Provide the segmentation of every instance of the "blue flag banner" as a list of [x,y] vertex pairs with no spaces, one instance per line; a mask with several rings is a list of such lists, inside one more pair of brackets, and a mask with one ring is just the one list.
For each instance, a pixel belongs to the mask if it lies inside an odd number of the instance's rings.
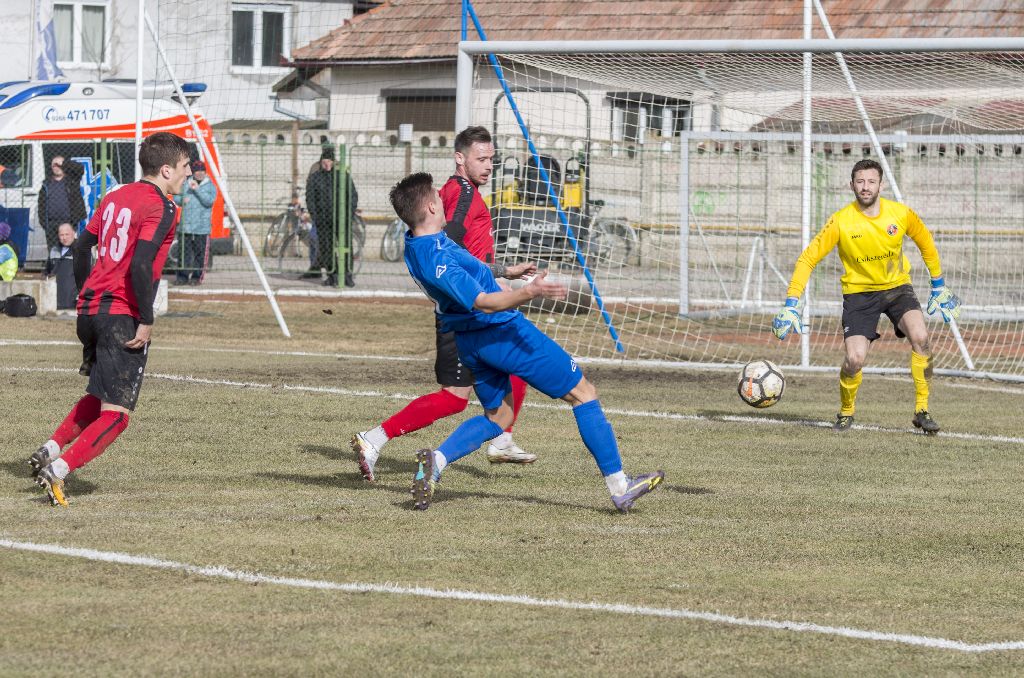
[[53,0],[37,0],[37,27],[41,48],[37,59],[36,80],[53,80],[64,75],[57,63],[57,52],[53,13]]

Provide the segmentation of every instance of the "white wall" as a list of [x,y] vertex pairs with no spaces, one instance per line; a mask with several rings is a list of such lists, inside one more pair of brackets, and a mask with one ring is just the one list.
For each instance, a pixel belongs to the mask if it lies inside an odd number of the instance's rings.
[[[147,9],[161,37],[161,41],[180,81],[204,81],[210,88],[199,101],[208,118],[215,122],[235,118],[275,120],[290,120],[273,111],[271,85],[289,72],[289,68],[243,69],[231,67],[231,0],[146,0]],[[95,69],[64,69],[67,80],[94,80],[100,78],[136,78],[136,60],[137,0],[110,0],[108,15],[110,30],[106,68],[99,72]],[[31,24],[34,0],[2,0],[4,18],[0,23],[0,44],[5,45],[5,58],[0,61],[0,81],[23,80],[35,74],[34,28]],[[274,3],[256,0],[245,4],[286,6],[291,8],[291,49],[303,46],[352,17],[352,0],[283,0]],[[147,31],[143,78],[148,79],[168,79],[167,71],[158,67],[154,45]]]

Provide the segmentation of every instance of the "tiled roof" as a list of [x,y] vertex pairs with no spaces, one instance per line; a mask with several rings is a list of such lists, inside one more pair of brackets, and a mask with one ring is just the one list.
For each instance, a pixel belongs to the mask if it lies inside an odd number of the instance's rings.
[[[802,37],[802,1],[793,0],[474,0],[474,7],[490,40],[678,39],[790,39]],[[440,59],[454,59],[460,28],[460,0],[392,0],[292,52],[294,61],[306,64],[355,61]],[[837,38],[960,37],[1024,37],[1024,2],[1018,0],[830,0],[824,3]],[[815,16],[813,37],[826,37]],[[470,39],[478,39],[470,25]]]

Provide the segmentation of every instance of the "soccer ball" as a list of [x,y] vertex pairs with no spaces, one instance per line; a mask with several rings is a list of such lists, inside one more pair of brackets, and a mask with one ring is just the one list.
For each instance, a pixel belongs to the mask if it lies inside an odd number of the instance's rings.
[[777,403],[782,397],[785,386],[785,378],[778,366],[767,360],[756,360],[745,365],[740,374],[738,388],[738,392],[742,400],[753,407],[760,408],[767,408]]

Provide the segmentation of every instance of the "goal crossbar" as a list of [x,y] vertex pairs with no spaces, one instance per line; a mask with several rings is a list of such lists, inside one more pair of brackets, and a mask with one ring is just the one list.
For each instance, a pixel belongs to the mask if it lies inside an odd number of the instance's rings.
[[459,51],[468,55],[503,54],[542,54],[655,53],[816,53],[820,54],[897,52],[906,53],[937,52],[1024,52],[1024,38],[979,37],[975,38],[836,39],[722,40],[617,40],[595,41],[461,41],[458,46]]

